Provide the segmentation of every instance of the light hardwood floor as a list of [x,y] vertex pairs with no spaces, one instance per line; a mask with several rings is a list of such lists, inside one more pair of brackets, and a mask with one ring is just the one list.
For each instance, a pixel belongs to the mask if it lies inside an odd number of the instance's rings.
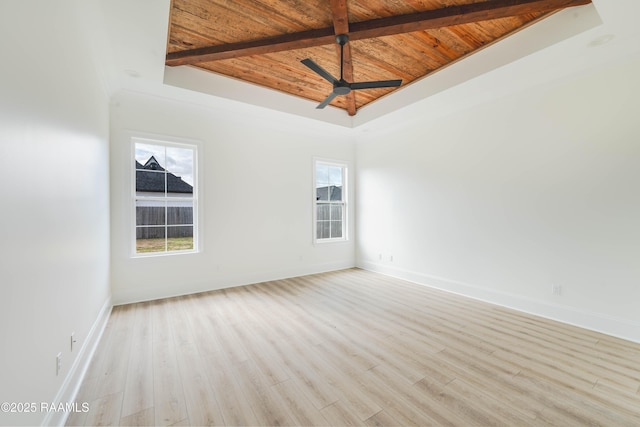
[[76,401],[90,403],[90,412],[70,415],[67,425],[365,425],[369,426],[428,425],[485,426],[572,425],[640,426],[640,345],[593,332],[357,269],[352,269],[150,302],[115,307]]

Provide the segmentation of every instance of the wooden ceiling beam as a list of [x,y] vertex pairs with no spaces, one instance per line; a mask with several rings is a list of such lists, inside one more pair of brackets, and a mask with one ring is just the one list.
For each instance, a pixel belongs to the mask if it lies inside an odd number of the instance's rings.
[[[426,30],[533,13],[547,12],[591,3],[591,0],[489,0],[483,2],[446,7],[439,9],[352,23],[348,24],[350,40],[358,40]],[[335,43],[335,27],[327,27],[252,41],[226,44],[168,53],[166,57],[166,65],[172,66],[193,64],[203,62],[313,47]]]
[[168,53],[166,57],[166,65],[172,66],[189,65],[204,62],[271,53],[296,49],[313,47],[335,43],[335,35],[333,27],[325,28],[287,34],[258,40],[224,44]]
[[491,0],[483,2],[453,6],[427,11],[353,23],[351,25],[350,40],[358,40],[386,36],[446,27],[527,14],[553,11],[570,7],[589,4],[592,0]]
[[[349,33],[349,27],[348,12],[346,0],[330,0],[332,16],[333,14],[334,31],[336,35]],[[352,60],[350,46],[347,42],[343,49],[343,58],[340,58],[341,49],[339,45],[337,45],[337,50],[338,58],[343,60],[343,78],[347,81],[354,82]],[[354,116],[356,113],[355,92],[351,90],[345,97],[347,111],[350,116]]]

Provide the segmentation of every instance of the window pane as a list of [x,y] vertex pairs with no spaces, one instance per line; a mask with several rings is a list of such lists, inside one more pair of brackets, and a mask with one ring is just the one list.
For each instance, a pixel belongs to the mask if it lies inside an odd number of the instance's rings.
[[332,201],[342,201],[342,187],[334,186],[330,186],[329,189],[329,200]]
[[157,145],[142,143],[135,143],[135,153],[136,169],[155,170],[164,171],[166,163],[165,147],[161,145]]
[[153,239],[160,238],[164,239],[165,235],[165,227],[164,226],[160,227],[136,227],[136,239]]
[[325,201],[329,200],[329,167],[330,166],[318,163],[316,165],[316,180],[315,184],[316,190],[316,200],[320,200]]
[[153,201],[146,201],[136,200],[136,225],[165,225],[165,205],[163,202]]
[[321,163],[316,163],[316,187],[324,187],[329,185],[329,166],[325,164]]
[[136,253],[163,252],[166,250],[165,232],[165,227],[136,227]]
[[194,169],[194,150],[190,148],[168,147],[166,148],[167,162],[167,171],[181,177],[186,182],[192,185],[193,183]]
[[188,195],[193,193],[193,186],[186,182],[182,178],[170,173],[166,174],[167,187],[167,191],[170,196],[171,194],[178,195]]
[[325,186],[321,187],[317,187],[316,190],[316,200],[321,201],[328,201],[329,199],[330,193],[329,188],[328,186]]
[[167,147],[167,187],[169,193],[193,194],[194,170],[194,152],[192,149],[172,147]]
[[328,185],[333,186],[341,187],[343,183],[342,181],[343,173],[343,168],[338,166],[332,166],[328,167]]
[[171,226],[167,228],[168,237],[167,240],[167,251],[173,251],[190,250],[194,248],[193,231],[193,226]]
[[327,204],[320,204],[318,205],[317,206],[317,220],[328,220],[330,219],[329,214],[330,216],[330,206]]
[[330,219],[333,220],[342,220],[342,205],[331,204],[331,210],[330,215],[331,213]]
[[136,193],[144,193],[150,196],[162,196],[165,194],[166,184],[165,174],[163,171],[145,170],[136,170]]
[[316,238],[319,239],[325,239],[330,237],[330,222],[328,221],[317,221],[316,230],[317,228],[316,234]]
[[193,202],[175,202],[169,201],[167,209],[167,224],[172,225],[193,224]]
[[342,232],[342,221],[330,221],[331,225],[331,238],[341,238],[343,233]]

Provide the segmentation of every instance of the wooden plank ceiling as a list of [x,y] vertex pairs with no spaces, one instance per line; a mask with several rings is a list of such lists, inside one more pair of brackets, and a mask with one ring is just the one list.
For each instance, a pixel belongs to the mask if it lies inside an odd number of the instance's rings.
[[[339,80],[340,74],[340,49],[335,40],[336,34],[346,34],[350,37],[344,52],[344,79],[349,82],[402,79],[402,87],[434,72],[563,8],[589,4],[591,0],[262,0],[173,0],[171,6],[166,64],[170,66],[192,66],[319,102],[332,92],[332,85],[299,61],[309,57]],[[361,107],[399,88],[381,88],[352,91],[347,95],[335,97],[330,105],[345,109],[351,116]]]

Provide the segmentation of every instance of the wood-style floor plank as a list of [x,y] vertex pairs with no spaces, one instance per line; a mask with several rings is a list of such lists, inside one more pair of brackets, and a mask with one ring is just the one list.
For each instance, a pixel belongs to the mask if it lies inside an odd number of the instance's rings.
[[152,334],[149,302],[135,305],[132,333],[132,345],[129,359],[129,363],[124,392],[121,417],[135,416],[130,422],[135,422],[136,417],[143,415],[143,419],[148,419],[148,409],[153,407],[153,367],[151,362],[153,353],[152,344]]
[[445,426],[492,425],[545,426],[569,425],[640,426],[640,344],[361,270],[351,269],[149,302],[115,307],[75,401],[90,403],[90,412],[71,414],[66,425],[288,425]]
[[153,353],[151,362],[153,367],[153,398],[155,413],[155,420],[158,425],[166,426],[178,423],[188,418],[182,379],[180,374],[177,356],[177,348],[173,335],[172,321],[177,320],[170,317],[174,310],[175,304],[170,300],[156,301],[152,306],[153,310]]

